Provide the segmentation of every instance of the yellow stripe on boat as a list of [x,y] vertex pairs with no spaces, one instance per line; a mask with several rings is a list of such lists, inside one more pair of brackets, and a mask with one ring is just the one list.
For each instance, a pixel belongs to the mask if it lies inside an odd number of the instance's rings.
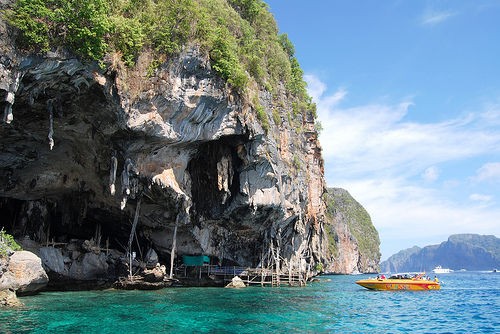
[[412,291],[427,290],[439,290],[441,285],[437,282],[431,280],[421,279],[390,279],[368,279],[360,280],[356,281],[356,285],[357,284],[371,290],[408,290]]

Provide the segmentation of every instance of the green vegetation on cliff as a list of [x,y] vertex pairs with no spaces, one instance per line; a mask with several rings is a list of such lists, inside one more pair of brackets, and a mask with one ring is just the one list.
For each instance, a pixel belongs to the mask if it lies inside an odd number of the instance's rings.
[[487,252],[493,254],[491,255],[500,261],[500,239],[492,235],[465,234],[457,234],[455,235],[451,235],[448,239],[448,243],[459,244],[463,244],[471,246],[479,246]]
[[[139,55],[146,49],[154,54],[150,71],[177,54],[187,45],[197,45],[210,61],[213,70],[252,104],[265,131],[269,131],[271,119],[278,125],[279,118],[261,112],[258,91],[266,90],[275,96],[280,86],[286,90],[286,100],[293,104],[293,113],[284,116],[300,132],[309,114],[316,118],[316,107],[307,93],[302,70],[294,54],[295,50],[287,35],[279,33],[276,23],[265,2],[261,0],[14,0],[11,9],[4,11],[9,23],[19,31],[18,45],[29,52],[42,53],[52,50],[67,49],[83,59],[106,63],[106,59],[120,58],[127,67],[134,67]],[[114,54],[120,57],[105,58]]]
[[415,246],[409,249],[403,250],[391,256],[385,261],[381,263],[382,270],[394,272],[399,271],[413,271],[432,270],[435,266],[440,265],[455,270],[465,269],[468,270],[489,270],[500,267],[500,239],[493,235],[461,234],[451,235],[448,240],[436,245],[430,245],[422,248]]
[[9,255],[9,251],[16,251],[21,250],[21,247],[19,246],[11,235],[6,233],[2,228],[0,231],[0,257],[5,257]]
[[22,47],[35,51],[45,51],[65,45],[84,58],[98,59],[102,58],[107,50],[106,36],[110,32],[112,27],[109,17],[109,8],[108,1],[102,0],[16,0],[13,10],[7,12],[7,16],[11,25],[19,29],[21,33],[19,42]]
[[327,208],[327,220],[331,223],[326,226],[326,232],[328,236],[330,252],[334,255],[336,254],[336,240],[338,239],[333,224],[340,224],[339,219],[348,226],[347,227],[356,240],[358,245],[359,253],[368,258],[380,258],[380,249],[379,251],[380,242],[378,233],[374,226],[368,213],[348,192],[343,189],[335,188],[329,188],[325,194],[325,201]]
[[274,18],[262,0],[17,0],[11,10],[7,11],[9,22],[20,31],[19,43],[23,48],[35,52],[43,52],[60,47],[66,47],[84,59],[102,60],[106,53],[118,52],[127,66],[133,66],[138,55],[145,47],[154,50],[159,58],[165,59],[181,51],[182,47],[188,43],[196,43],[209,55],[214,70],[232,86],[242,90],[253,82],[271,91],[280,82],[284,83],[288,91],[307,107],[311,104],[307,93],[302,71],[294,54],[294,48],[286,34],[279,34]]

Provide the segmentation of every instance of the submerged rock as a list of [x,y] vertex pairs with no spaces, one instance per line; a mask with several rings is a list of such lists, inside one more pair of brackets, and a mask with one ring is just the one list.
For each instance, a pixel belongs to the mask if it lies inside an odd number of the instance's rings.
[[226,285],[226,288],[245,288],[246,286],[242,279],[238,276],[236,276],[232,278],[231,282]]

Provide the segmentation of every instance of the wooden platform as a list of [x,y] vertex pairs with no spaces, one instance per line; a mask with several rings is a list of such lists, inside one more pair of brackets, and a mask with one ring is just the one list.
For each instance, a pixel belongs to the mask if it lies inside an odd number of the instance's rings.
[[239,276],[246,285],[252,285],[271,286],[275,287],[282,286],[305,286],[307,281],[306,275],[297,271],[293,271],[286,273],[279,273],[275,270],[260,268],[255,268],[231,266],[227,266],[203,265],[205,266],[191,267],[179,267],[176,271],[178,277],[189,277],[188,272],[191,272],[192,277],[193,268],[200,279],[203,276],[210,277],[227,282],[231,281],[234,276]]

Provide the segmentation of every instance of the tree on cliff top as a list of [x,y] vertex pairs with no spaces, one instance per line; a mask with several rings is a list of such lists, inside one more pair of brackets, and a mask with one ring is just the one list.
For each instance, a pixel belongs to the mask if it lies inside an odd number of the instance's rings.
[[302,101],[309,102],[300,67],[294,55],[294,47],[285,35],[279,35],[276,23],[266,4],[261,0],[41,0],[17,0],[7,14],[10,24],[18,29],[20,33],[19,43],[23,48],[32,52],[44,52],[64,46],[84,59],[102,60],[106,53],[119,52],[124,62],[129,66],[133,66],[138,55],[145,47],[154,50],[159,58],[164,59],[179,52],[186,43],[196,43],[205,51],[210,58],[214,70],[223,78],[234,87],[243,90],[248,87],[251,81],[271,91],[280,82],[284,83],[289,93]]
[[[127,67],[133,67],[141,52],[147,50],[155,55],[148,72],[153,72],[158,65],[176,55],[188,44],[198,45],[200,49],[210,61],[213,70],[232,87],[246,98],[254,108],[265,132],[270,128],[268,114],[258,113],[260,105],[258,97],[260,91],[265,90],[275,95],[282,86],[286,92],[286,100],[293,105],[293,111],[283,115],[299,131],[311,116],[316,119],[316,107],[307,92],[302,70],[294,54],[295,50],[287,35],[278,33],[277,25],[265,2],[261,0],[16,0],[9,10],[4,12],[10,24],[19,32],[18,45],[26,51],[42,54],[50,50],[67,49],[84,60],[100,61],[104,65],[104,60],[121,58]],[[112,54],[120,57],[105,57]]]

